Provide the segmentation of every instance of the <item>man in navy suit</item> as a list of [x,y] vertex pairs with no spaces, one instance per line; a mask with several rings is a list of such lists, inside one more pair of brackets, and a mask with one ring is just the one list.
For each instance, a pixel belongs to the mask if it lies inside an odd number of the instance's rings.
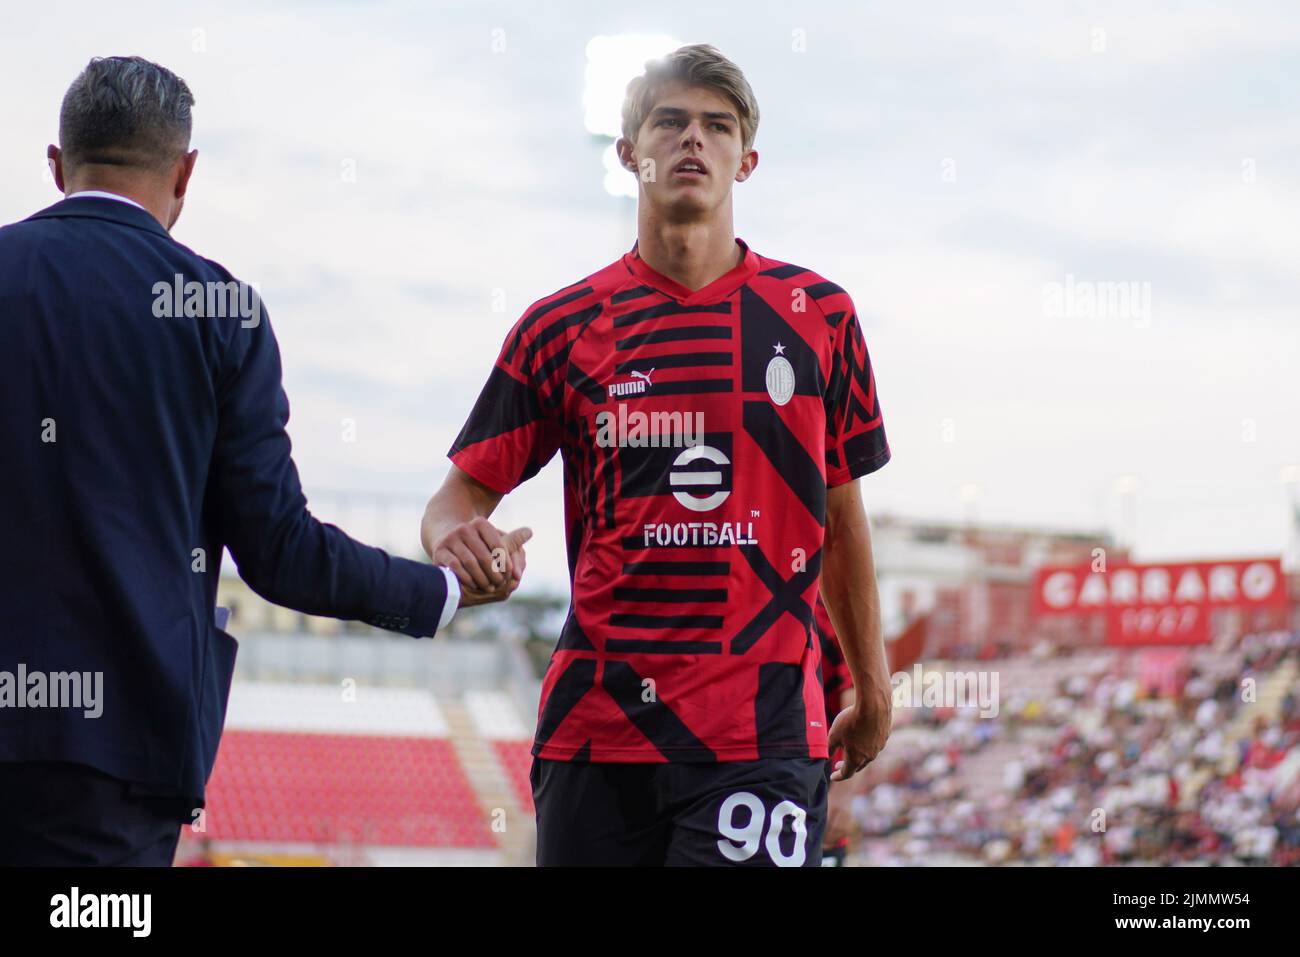
[[301,488],[285,427],[289,413],[276,341],[260,299],[222,267],[171,239],[198,153],[189,149],[192,97],[184,80],[141,58],[93,59],[62,101],[58,146],[47,152],[64,200],[0,231],[0,751],[0,865],[171,864],[182,824],[200,807],[219,744],[237,645],[213,620],[222,549],[229,549],[245,582],[268,600],[307,613],[361,621],[416,637],[432,636],[460,606],[504,599],[518,584],[527,529],[491,534],[507,560],[481,563],[482,588],[462,588],[450,570],[385,554],[311,517]]

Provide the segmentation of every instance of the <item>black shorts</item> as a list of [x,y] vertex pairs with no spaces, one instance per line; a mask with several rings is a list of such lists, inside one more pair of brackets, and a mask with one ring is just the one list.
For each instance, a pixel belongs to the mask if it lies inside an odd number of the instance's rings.
[[640,764],[564,762],[534,758],[530,777],[537,814],[537,865],[549,866],[820,866],[826,817],[827,786],[824,759],[769,759],[711,764]]

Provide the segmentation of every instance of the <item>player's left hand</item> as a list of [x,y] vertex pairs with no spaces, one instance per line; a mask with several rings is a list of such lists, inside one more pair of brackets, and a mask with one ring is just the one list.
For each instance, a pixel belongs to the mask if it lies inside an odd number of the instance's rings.
[[518,588],[526,567],[526,556],[523,546],[532,536],[531,529],[523,528],[514,531],[504,536],[502,542],[508,553],[509,570],[502,582],[489,589],[481,589],[471,586],[462,585],[460,604],[461,608],[504,601]]
[[840,712],[833,721],[828,737],[828,753],[832,754],[839,748],[844,748],[844,758],[836,763],[831,781],[846,780],[865,768],[883,750],[892,728],[892,695],[888,689],[880,693],[861,695],[854,704]]

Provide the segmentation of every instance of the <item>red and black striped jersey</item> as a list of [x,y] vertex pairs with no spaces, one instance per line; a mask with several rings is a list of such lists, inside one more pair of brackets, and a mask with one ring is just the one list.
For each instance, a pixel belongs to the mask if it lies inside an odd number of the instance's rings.
[[826,714],[818,668],[821,656],[813,615],[822,557],[827,489],[872,472],[890,459],[868,354],[853,304],[844,290],[809,270],[761,257],[738,240],[741,263],[695,292],[648,267],[635,248],[618,261],[532,305],[513,328],[449,457],[466,473],[500,493],[509,493],[561,451],[572,604],[543,683],[534,753],[547,759],[633,762],[753,760],[762,757],[826,757]]
[[814,630],[819,640],[821,652],[821,674],[826,714],[829,724],[845,706],[846,693],[853,689],[852,675],[844,656],[838,636],[830,619],[827,609],[819,593],[814,610]]

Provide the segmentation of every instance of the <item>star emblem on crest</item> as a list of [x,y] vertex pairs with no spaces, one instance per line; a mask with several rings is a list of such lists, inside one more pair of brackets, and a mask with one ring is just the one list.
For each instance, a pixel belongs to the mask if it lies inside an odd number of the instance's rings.
[[783,355],[785,348],[782,344],[778,342],[774,347],[775,353],[778,355]]

